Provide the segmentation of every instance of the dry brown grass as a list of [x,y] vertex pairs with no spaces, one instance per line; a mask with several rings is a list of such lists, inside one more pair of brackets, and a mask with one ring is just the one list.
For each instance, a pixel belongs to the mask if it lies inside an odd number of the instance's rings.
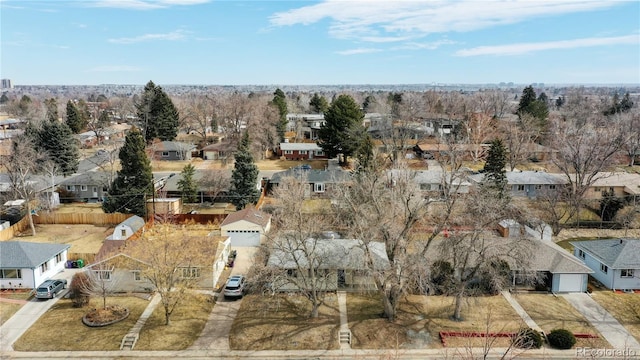
[[327,160],[321,160],[299,161],[288,160],[274,159],[267,159],[263,160],[256,160],[255,163],[259,170],[284,170],[295,167],[305,164],[310,165],[314,169],[324,169],[327,165]]
[[101,203],[82,203],[76,202],[78,203],[62,204],[54,211],[57,213],[104,213]]
[[49,224],[45,225],[36,225],[36,235],[32,236],[29,228],[19,235],[18,240],[24,241],[46,243],[67,244],[72,245],[68,252],[75,253],[97,253],[102,245],[105,238],[112,233],[113,227],[91,225],[87,224],[72,225],[68,224]]
[[198,337],[202,331],[208,319],[214,303],[210,296],[201,294],[190,294],[176,309],[171,317],[171,321],[169,326],[165,326],[164,307],[160,303],[141,330],[139,339],[134,350],[180,350],[188,348]]
[[[347,311],[350,326],[353,336],[353,346],[357,348],[373,348],[377,349],[392,348],[443,348],[439,338],[439,331],[511,332],[516,331],[522,326],[522,321],[505,299],[501,296],[473,297],[466,300],[463,310],[464,321],[454,321],[450,319],[454,309],[453,297],[437,296],[410,296],[401,304],[396,321],[392,323],[381,317],[383,310],[381,302],[377,295],[359,294],[348,294]],[[465,347],[472,341],[475,346],[480,346],[480,339],[449,339],[448,345],[454,342],[464,342]],[[494,346],[506,346],[506,344],[499,344],[499,339]]]
[[116,304],[126,307],[131,311],[128,318],[120,322],[108,326],[92,328],[84,325],[80,319],[92,308],[101,306],[103,300],[94,298],[88,306],[83,308],[74,308],[70,299],[61,299],[54,305],[17,341],[12,345],[16,351],[56,351],[119,350],[122,339],[135,323],[149,302],[135,297],[109,297],[106,304]]
[[[167,172],[172,171],[178,173],[182,171],[184,167],[193,161],[185,160],[164,161],[162,160],[151,160],[152,171],[157,172]],[[197,166],[195,163],[192,165]]]
[[246,295],[232,326],[229,339],[231,349],[238,350],[317,350],[338,349],[338,332],[340,321],[336,294],[327,294],[327,304],[319,309],[319,318],[309,318],[310,308],[310,303],[299,295],[277,294],[273,296]]
[[625,327],[632,335],[636,340],[640,341],[640,294],[635,293],[633,294],[621,294],[610,291],[594,291],[592,294],[593,299],[601,305]]
[[[0,325],[1,325],[17,312],[24,304],[22,303],[14,303],[10,302],[0,301]],[[9,290],[10,291],[3,291],[0,295],[1,298],[22,301],[27,301],[32,297],[32,293],[29,291],[18,291],[14,292]]]
[[[523,308],[527,313],[545,333],[549,333],[552,329],[565,329],[575,333],[600,334],[571,304],[561,297],[556,297],[550,294],[516,294],[512,296]],[[604,338],[601,337],[597,339],[577,339],[575,347],[582,347],[605,348],[610,346]]]

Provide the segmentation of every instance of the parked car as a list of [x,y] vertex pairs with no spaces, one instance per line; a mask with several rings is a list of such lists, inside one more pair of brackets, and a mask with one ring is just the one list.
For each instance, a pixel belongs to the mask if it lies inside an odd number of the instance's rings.
[[41,299],[52,299],[64,289],[67,287],[67,280],[63,279],[53,279],[45,281],[37,287],[36,292],[36,298]]
[[228,279],[224,288],[223,294],[225,298],[235,298],[242,297],[244,293],[246,282],[246,278],[242,275],[233,275]]

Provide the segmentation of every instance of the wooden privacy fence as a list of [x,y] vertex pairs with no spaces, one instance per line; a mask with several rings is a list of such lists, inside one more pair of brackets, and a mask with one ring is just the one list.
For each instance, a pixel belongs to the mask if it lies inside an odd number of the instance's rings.
[[110,225],[116,225],[122,222],[132,216],[131,214],[113,213],[48,213],[38,213],[38,216],[34,216],[34,222],[38,224],[91,224],[99,226]]
[[4,241],[12,239],[16,236],[15,235],[23,231],[29,227],[29,220],[27,216],[25,216],[19,221],[13,225],[8,228],[4,229],[0,231],[0,241]]
[[75,261],[81,258],[84,262],[85,267],[86,266],[95,262],[96,253],[73,253],[69,252],[67,258],[70,261]]

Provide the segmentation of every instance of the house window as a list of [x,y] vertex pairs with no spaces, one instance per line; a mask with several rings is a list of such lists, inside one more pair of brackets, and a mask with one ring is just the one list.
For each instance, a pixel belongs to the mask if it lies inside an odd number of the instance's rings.
[[80,188],[81,191],[87,191],[87,185],[81,185]]
[[542,189],[542,185],[538,184],[537,183],[534,187],[535,190],[540,190]]
[[634,276],[634,270],[632,269],[622,269],[621,272],[621,277],[624,278],[630,278]]
[[420,186],[420,190],[427,191],[427,190],[431,190],[431,184],[429,184],[421,183]]
[[316,156],[323,156],[325,155],[323,151],[321,150],[316,150],[315,153]]
[[112,271],[110,270],[97,270],[99,271],[94,271],[95,274],[97,279],[100,280],[107,281],[111,281],[112,277]]
[[196,278],[200,277],[200,268],[194,267],[189,267],[187,268],[183,268],[181,269],[182,273],[182,278]]
[[67,191],[75,191],[75,185],[67,185],[66,187]]
[[301,155],[307,155],[307,151],[305,150],[301,150],[297,152]]
[[282,152],[286,155],[290,155],[293,154],[293,151],[291,150],[286,150]]
[[63,261],[63,257],[62,253],[60,253],[56,255],[55,258],[56,263],[59,263]]
[[20,279],[22,278],[21,273],[21,269],[4,269],[0,270],[0,278],[3,279]]
[[547,187],[551,190],[555,190],[556,189],[556,185],[554,184],[552,184]]
[[606,275],[608,272],[608,266],[607,266],[604,264],[600,264],[600,268],[601,272],[605,273]]
[[601,188],[597,187],[595,187],[595,192],[601,192]]
[[323,183],[314,183],[314,192],[318,193],[322,193],[325,192],[325,184]]
[[48,269],[48,262],[43,263],[40,267],[41,274],[42,273],[43,273],[47,271]]
[[132,271],[132,273],[134,281],[141,281],[141,275],[140,271],[136,270],[137,271]]
[[579,257],[583,259],[585,259],[585,254],[583,250],[578,249],[578,257]]
[[126,237],[127,234],[126,229],[121,229],[121,235],[122,237]]
[[523,191],[525,190],[525,186],[523,185],[517,185],[515,186],[517,191]]
[[292,277],[297,277],[297,273],[296,269],[287,269],[287,276]]
[[169,157],[169,152],[162,152],[161,156],[164,157]]

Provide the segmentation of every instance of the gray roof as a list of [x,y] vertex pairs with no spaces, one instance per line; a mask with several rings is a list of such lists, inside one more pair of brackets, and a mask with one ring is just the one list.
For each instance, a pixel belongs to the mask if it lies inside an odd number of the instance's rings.
[[41,243],[18,241],[5,241],[0,243],[0,268],[6,269],[9,268],[28,268],[33,269],[56,256],[58,254],[70,248],[69,244],[57,244]]
[[306,170],[296,168],[292,168],[285,171],[278,172],[272,175],[270,182],[277,184],[281,182],[286,178],[295,178],[301,180],[305,179],[309,183],[342,183],[350,181],[351,177],[349,172],[339,169],[317,170],[316,169]]
[[[447,183],[451,177],[451,173],[443,173],[442,171],[430,170],[402,170],[395,169],[387,171],[389,176],[411,176],[416,183],[421,184],[442,184],[446,178]],[[471,184],[466,180],[459,176],[455,176],[453,183],[456,185],[468,186]]]
[[542,271],[548,271],[554,274],[559,273],[593,273],[593,271],[583,262],[561,247],[550,241],[536,240],[532,242],[537,245],[535,250],[534,250],[530,265],[531,270]]
[[[311,252],[314,256],[315,268],[324,269],[333,269],[356,270],[368,268],[365,262],[364,242],[353,239],[319,239],[309,238],[301,244],[294,240],[287,241],[283,239],[277,239],[277,248],[272,250],[267,265],[287,269],[308,268],[309,260],[304,253]],[[373,257],[374,267],[377,269],[382,269],[387,267],[389,263],[384,244],[380,242],[369,242],[368,246]],[[301,265],[296,265],[296,260]]]
[[192,144],[188,143],[173,141],[163,141],[153,145],[151,147],[155,152],[164,151],[188,151],[196,148],[196,146]]
[[590,240],[586,241],[576,241],[570,242],[573,246],[580,249],[596,258],[602,263],[613,269],[640,269],[640,239],[621,238],[615,239]]
[[61,182],[60,181],[60,185],[95,185],[106,186],[110,185],[109,180],[110,175],[108,173],[101,171],[90,171],[66,179]]
[[132,229],[134,233],[138,230],[144,226],[145,222],[143,218],[139,216],[135,215],[133,215],[122,222],[118,225],[125,225]]
[[[553,184],[557,185],[566,184],[569,182],[563,174],[555,173],[549,173],[541,171],[507,171],[505,174],[507,178],[507,183],[510,185],[549,185]],[[485,174],[481,173],[479,174],[473,174],[468,177],[478,184],[483,181]]]
[[312,151],[323,150],[315,143],[289,143],[283,142],[285,143],[280,143],[280,149],[284,151],[299,151],[301,150]]

